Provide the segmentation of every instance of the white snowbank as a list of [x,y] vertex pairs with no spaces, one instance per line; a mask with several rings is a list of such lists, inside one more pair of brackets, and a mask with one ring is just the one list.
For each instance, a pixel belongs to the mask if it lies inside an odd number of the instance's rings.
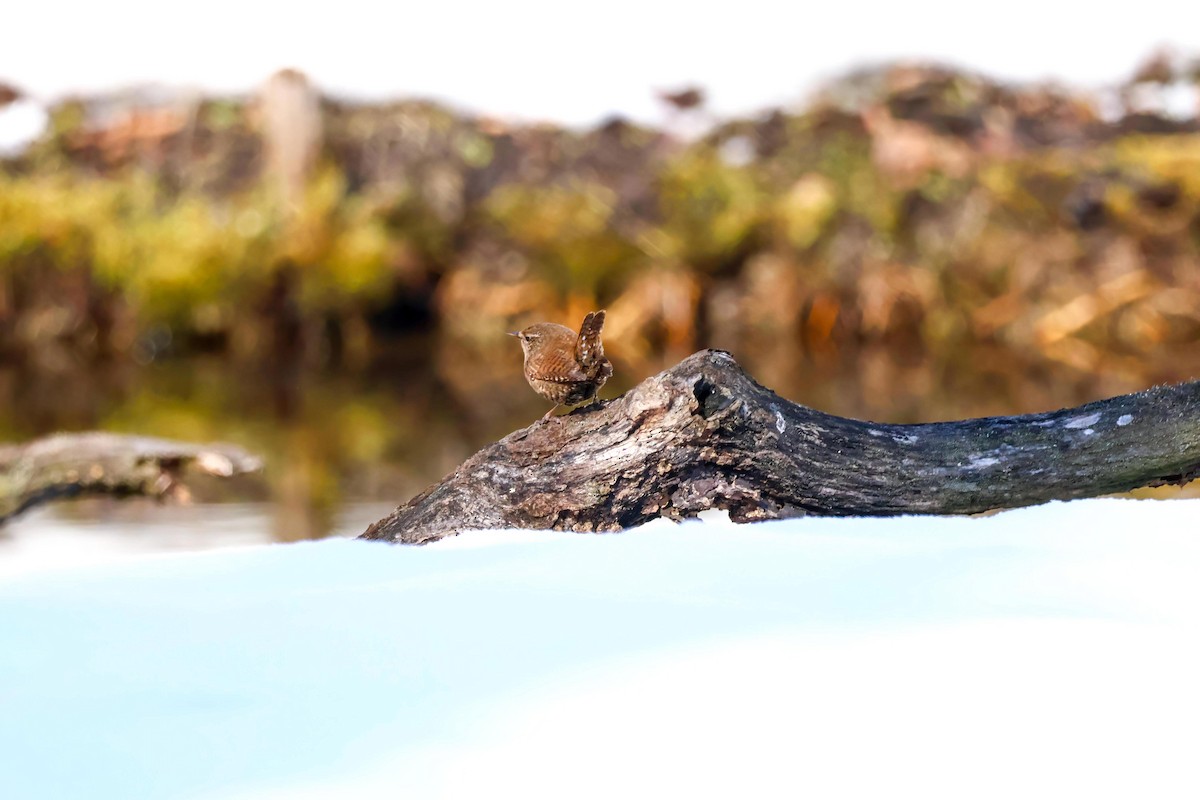
[[0,156],[16,156],[42,134],[49,120],[48,114],[43,106],[29,99],[20,99],[6,105],[0,105]]
[[5,798],[76,797],[771,797],[1195,797],[1200,786],[1194,755],[1200,749],[1199,536],[1194,532],[1200,501],[1152,502],[1108,499],[1045,506],[979,519],[811,519],[747,526],[659,523],[623,536],[482,532],[420,549],[340,540],[151,558],[0,580],[0,766]]

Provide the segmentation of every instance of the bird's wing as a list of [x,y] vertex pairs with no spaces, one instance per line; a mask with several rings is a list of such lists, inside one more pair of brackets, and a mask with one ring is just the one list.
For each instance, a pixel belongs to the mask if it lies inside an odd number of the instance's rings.
[[570,352],[562,352],[553,354],[544,354],[538,363],[536,370],[531,370],[529,374],[530,379],[548,382],[566,384],[584,382],[590,379],[583,369],[575,360]]

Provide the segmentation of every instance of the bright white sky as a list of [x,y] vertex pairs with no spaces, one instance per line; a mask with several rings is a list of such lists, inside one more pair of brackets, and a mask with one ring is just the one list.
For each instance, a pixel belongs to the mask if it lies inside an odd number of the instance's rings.
[[109,0],[103,3],[22,3],[6,10],[0,38],[0,77],[44,99],[72,90],[105,90],[135,83],[152,82],[246,92],[279,67],[300,67],[326,90],[360,97],[433,96],[491,114],[588,124],[616,111],[648,121],[662,119],[652,91],[695,82],[709,89],[712,109],[724,115],[802,98],[815,82],[860,64],[900,57],[927,57],[975,68],[1006,79],[1054,79],[1092,87],[1120,80],[1155,47],[1167,44],[1188,55],[1200,55],[1200,3],[1177,0],[1144,0],[1135,5],[1059,3],[1031,0],[976,4],[930,0],[877,3],[786,3],[779,0],[741,0],[707,13],[693,3],[628,0],[581,4],[549,0],[509,0],[476,4],[457,0],[423,3],[343,1],[283,12],[284,5],[225,0],[186,5],[136,0]]

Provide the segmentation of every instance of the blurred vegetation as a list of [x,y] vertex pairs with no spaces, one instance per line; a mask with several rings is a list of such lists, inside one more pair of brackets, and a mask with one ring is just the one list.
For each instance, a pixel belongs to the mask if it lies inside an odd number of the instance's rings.
[[[165,351],[361,358],[382,333],[430,328],[477,345],[507,327],[536,317],[571,320],[593,305],[612,308],[610,341],[635,359],[667,345],[682,351],[705,343],[752,350],[758,337],[785,338],[801,350],[895,340],[938,350],[975,342],[1031,350],[1085,369],[1112,355],[1194,340],[1200,328],[1200,123],[1154,99],[1190,86],[1197,107],[1195,72],[1157,56],[1107,99],[1043,87],[1007,87],[975,75],[931,67],[899,66],[854,73],[830,84],[805,107],[720,123],[699,139],[685,140],[616,119],[585,132],[468,117],[426,101],[354,106],[320,97],[301,74],[281,72],[251,99],[124,96],[73,100],[55,107],[45,136],[0,168],[0,350],[28,355],[51,344],[68,352],[152,358]],[[700,113],[704,94],[698,92],[677,114]]]

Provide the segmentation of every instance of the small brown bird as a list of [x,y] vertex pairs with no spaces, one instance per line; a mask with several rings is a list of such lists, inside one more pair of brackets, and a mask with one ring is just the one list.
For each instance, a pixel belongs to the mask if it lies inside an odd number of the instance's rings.
[[541,419],[547,420],[560,405],[575,405],[594,398],[598,391],[612,374],[612,364],[605,358],[601,336],[606,311],[602,310],[586,314],[578,334],[566,326],[553,323],[539,323],[509,334],[520,338],[524,355],[524,375],[534,391],[556,405]]

